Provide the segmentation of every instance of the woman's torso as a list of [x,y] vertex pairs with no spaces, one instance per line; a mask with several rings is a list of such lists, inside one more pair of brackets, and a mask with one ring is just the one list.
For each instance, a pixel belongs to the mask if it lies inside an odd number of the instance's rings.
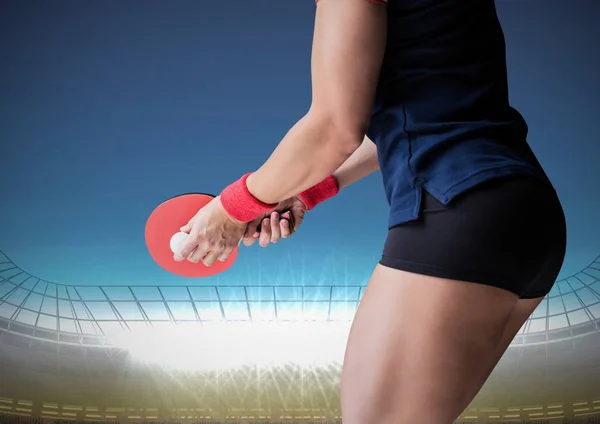
[[493,0],[391,0],[388,4],[388,39],[368,135],[376,143],[387,196],[391,207],[390,227],[417,217],[423,187],[445,205],[457,195],[484,181],[504,175],[527,174],[548,180],[526,141],[527,126],[522,116],[509,105],[504,38]]

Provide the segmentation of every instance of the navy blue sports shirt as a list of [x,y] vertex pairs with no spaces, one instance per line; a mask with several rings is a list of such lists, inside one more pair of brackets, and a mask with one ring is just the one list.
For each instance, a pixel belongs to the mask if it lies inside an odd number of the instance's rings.
[[390,210],[389,227],[418,218],[423,188],[443,204],[448,204],[453,198],[480,183],[497,177],[513,175],[529,175],[550,183],[526,141],[528,129],[525,120],[509,103],[504,34],[498,19],[494,0],[370,0],[387,7],[388,21],[387,45],[376,94],[368,135],[377,145],[379,162]]

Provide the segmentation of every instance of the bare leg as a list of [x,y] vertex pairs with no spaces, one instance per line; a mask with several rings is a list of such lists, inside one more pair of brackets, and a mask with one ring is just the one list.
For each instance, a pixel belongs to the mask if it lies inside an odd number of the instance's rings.
[[512,293],[494,287],[431,277],[404,272],[378,265],[373,274],[351,329],[342,374],[342,407],[344,424],[411,424],[417,422],[424,424],[451,424],[471,401],[483,384],[523,322],[535,307],[530,300],[528,308]]
[[526,320],[534,311],[543,299],[543,297],[532,299],[519,299],[513,310],[503,333],[502,338],[498,346],[495,354],[490,361],[487,372],[482,375],[482,380],[478,387],[474,384],[473,392],[471,396],[472,400],[475,397],[488,378],[495,367]]

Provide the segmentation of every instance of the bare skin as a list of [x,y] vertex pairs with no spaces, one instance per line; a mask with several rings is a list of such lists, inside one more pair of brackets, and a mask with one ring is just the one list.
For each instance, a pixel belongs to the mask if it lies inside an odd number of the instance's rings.
[[345,356],[342,377],[342,408],[344,424],[361,424],[375,422],[385,424],[407,424],[417,422],[425,424],[450,424],[459,416],[477,394],[502,355],[526,319],[542,299],[519,300],[515,294],[494,287],[413,274],[378,265],[372,276],[352,326]]
[[[309,110],[288,132],[265,163],[247,179],[247,188],[254,197],[267,204],[277,204],[293,197],[329,176],[348,160],[363,142],[368,125],[386,44],[387,24],[387,13],[385,7],[362,0],[327,0],[319,3],[316,14],[312,58],[312,102]],[[227,215],[219,199],[212,206],[203,208],[190,220],[184,231],[190,234],[180,251],[174,254],[174,260],[201,261],[209,267],[217,260],[226,260],[245,233],[245,228]]]
[[[279,203],[275,212],[258,218],[248,225],[244,238],[244,244],[249,247],[258,240],[261,247],[266,247],[271,243],[277,243],[280,239],[289,237],[303,222],[306,207],[297,196],[291,198]],[[338,184],[340,190],[344,189],[355,182],[377,171],[379,167],[376,145],[366,136],[361,145],[333,174]],[[288,220],[280,220],[279,212],[291,211],[295,228],[290,228]],[[257,228],[260,223],[261,231],[257,233]]]
[[[411,274],[378,265],[372,276],[353,324],[344,360],[342,382],[342,404],[344,424],[449,424],[461,413],[481,388],[519,328],[541,300],[520,300],[514,294],[494,287]],[[277,213],[289,208],[302,220],[305,209],[296,196],[333,173],[342,188],[377,170],[376,150],[365,137],[386,43],[387,17],[385,7],[362,0],[322,0],[317,8],[312,60],[313,100],[310,109],[286,135],[266,162],[247,179],[247,188],[253,196],[265,203],[278,204]],[[192,236],[174,259],[198,261],[210,265],[217,259],[224,260],[241,238],[249,245],[257,240],[265,246],[291,234],[291,229],[274,215],[259,217],[249,225],[231,220],[216,197],[213,205],[201,209],[185,228]],[[263,223],[261,234],[255,234],[258,223]]]
[[[492,287],[413,274],[395,270],[378,265],[370,281],[352,328],[343,369],[342,396],[344,422],[355,423],[377,422],[394,424],[418,422],[440,424],[453,422],[477,394],[526,320],[543,299],[519,299],[511,293]],[[342,189],[378,170],[377,152],[372,142],[366,137],[364,143],[334,174]],[[270,243],[291,235],[286,221],[279,219],[276,213],[262,221],[262,228],[259,235],[252,235],[261,219],[255,221],[244,242],[251,246],[257,239],[264,248]],[[293,198],[278,209],[285,210],[291,202],[300,201]],[[435,411],[428,407],[433,398],[437,404]]]

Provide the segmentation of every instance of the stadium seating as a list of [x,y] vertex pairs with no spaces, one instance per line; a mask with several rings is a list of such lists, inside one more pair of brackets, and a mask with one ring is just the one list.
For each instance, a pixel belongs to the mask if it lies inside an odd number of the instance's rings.
[[[102,287],[68,286],[45,281],[28,274],[0,253],[0,424],[82,424],[178,424],[339,424],[339,374],[344,335],[362,295],[363,286],[330,286],[144,287],[112,286]],[[531,422],[553,424],[600,423],[600,258],[579,273],[558,281],[551,293],[529,319],[474,402],[456,424],[509,423]],[[209,357],[234,359],[247,358],[254,349],[253,359],[263,359],[262,363],[227,362],[219,368],[189,369],[182,367],[185,354],[202,365],[195,355],[209,352]],[[297,360],[308,355],[319,362],[301,363]],[[292,331],[280,327],[291,324]],[[164,355],[172,354],[165,364]]]

